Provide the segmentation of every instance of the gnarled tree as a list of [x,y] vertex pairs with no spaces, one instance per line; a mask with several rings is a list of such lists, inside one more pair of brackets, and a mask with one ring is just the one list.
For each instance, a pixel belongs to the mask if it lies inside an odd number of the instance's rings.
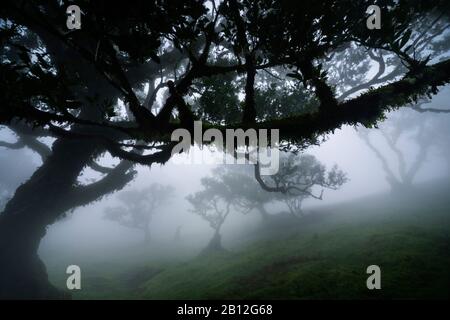
[[[390,118],[381,125],[377,131],[382,138],[387,149],[383,150],[378,147],[372,142],[369,130],[362,128],[358,129],[358,136],[365,142],[368,147],[379,160],[385,173],[386,180],[389,184],[392,192],[405,192],[411,190],[415,178],[420,170],[426,162],[431,149],[437,140],[433,139],[434,133],[430,127],[433,123],[427,119],[422,119],[413,113],[405,113],[403,112]],[[416,148],[415,153],[411,156],[406,153],[405,143],[405,139],[412,141]],[[389,150],[394,156],[392,160],[385,150]]]
[[[203,178],[201,183],[204,189],[186,197],[193,207],[192,211],[208,222],[214,230],[214,235],[205,251],[223,250],[220,231],[230,213],[233,209],[244,214],[254,211],[258,212],[265,222],[269,223],[269,213],[266,208],[268,204],[277,202],[285,204],[293,216],[298,217],[303,216],[302,203],[307,198],[323,199],[323,188],[336,190],[347,181],[346,175],[335,166],[329,171],[312,155],[295,155],[291,153],[283,156],[278,173],[265,178],[260,177],[257,167],[253,169],[247,165],[228,165],[220,166],[214,169],[212,176]],[[322,188],[318,195],[317,188]]]
[[148,187],[140,190],[131,190],[120,193],[117,197],[121,201],[121,206],[112,207],[108,207],[105,209],[104,218],[116,222],[125,227],[137,229],[143,232],[144,236],[144,243],[149,243],[151,238],[150,235],[150,224],[152,216],[156,214],[158,209],[171,197],[173,197],[174,193],[173,187],[154,183]]
[[[419,96],[435,94],[439,87],[450,82],[450,61],[446,58],[440,61],[414,56],[414,48],[420,44],[413,40],[423,32],[415,27],[425,18],[433,19],[438,11],[448,18],[448,2],[443,0],[375,1],[324,1],[308,0],[303,2],[227,0],[220,2],[191,0],[179,2],[140,1],[131,6],[128,2],[90,1],[76,1],[83,13],[81,30],[69,31],[66,26],[66,8],[73,2],[65,1],[10,1],[3,2],[0,11],[0,125],[19,126],[34,137],[50,137],[57,138],[42,166],[17,190],[0,215],[0,297],[54,297],[57,293],[47,280],[44,266],[37,254],[37,249],[47,227],[70,209],[89,203],[108,193],[123,187],[133,177],[132,164],[164,163],[170,158],[173,142],[169,139],[173,130],[181,127],[192,131],[193,121],[200,116],[204,128],[214,127],[222,131],[235,127],[279,129],[282,142],[304,148],[317,141],[318,137],[344,125],[363,124],[370,127],[383,119],[385,112],[407,105]],[[370,49],[383,49],[402,62],[404,67],[390,84],[380,78],[378,89],[362,91],[360,96],[342,101],[338,97],[323,67],[324,61],[340,63],[332,54],[349,44]],[[240,114],[223,121],[213,121],[192,109],[190,97],[196,94],[196,82],[219,75],[230,75],[236,79]],[[269,78],[284,82],[293,88],[303,87],[316,98],[300,112],[288,116],[262,117],[257,113],[265,99],[258,99],[259,82]],[[106,153],[121,159],[121,163],[93,185],[80,185],[78,179],[82,171]],[[381,30],[365,29],[367,7],[373,4],[381,5],[384,25]],[[154,104],[159,90],[163,90],[163,101]]]

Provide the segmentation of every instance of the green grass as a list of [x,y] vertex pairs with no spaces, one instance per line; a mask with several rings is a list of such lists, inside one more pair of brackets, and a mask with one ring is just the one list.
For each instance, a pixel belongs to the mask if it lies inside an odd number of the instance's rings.
[[[321,209],[310,216],[295,221],[289,218],[280,219],[276,222],[262,226],[251,244],[234,248],[227,252],[198,257],[186,262],[157,265],[148,264],[128,274],[113,272],[109,275],[102,274],[100,278],[83,281],[88,284],[74,298],[213,299],[433,299],[448,299],[450,295],[450,203],[445,194],[449,188],[445,185],[441,192],[418,193],[399,200],[386,195],[382,197],[374,197]],[[380,265],[382,273],[382,290],[368,290],[366,286],[366,267],[372,264]]]

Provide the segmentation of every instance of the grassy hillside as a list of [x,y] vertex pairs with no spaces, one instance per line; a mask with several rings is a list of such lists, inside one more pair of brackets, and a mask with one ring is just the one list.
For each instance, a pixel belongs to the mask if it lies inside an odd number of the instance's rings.
[[[118,277],[113,273],[109,276],[104,274],[88,282],[73,298],[97,298],[194,299],[252,298],[263,299],[331,299],[376,298],[388,299],[397,298],[450,298],[450,201],[447,194],[450,189],[447,183],[438,187],[428,188],[408,194],[400,198],[387,195],[363,199],[317,210],[302,219],[279,218],[261,227],[257,234],[249,235],[250,242],[227,252],[198,257],[187,262],[158,265],[148,264],[143,268]],[[382,273],[382,289],[369,291],[366,287],[366,267],[373,264],[380,265]]]

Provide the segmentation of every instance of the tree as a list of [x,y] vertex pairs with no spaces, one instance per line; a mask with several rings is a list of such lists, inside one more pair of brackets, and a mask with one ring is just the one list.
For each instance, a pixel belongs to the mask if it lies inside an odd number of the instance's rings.
[[[262,177],[259,173],[259,165],[252,167],[243,165],[223,166],[219,167],[213,171],[213,177],[217,183],[222,183],[233,196],[228,198],[233,199],[233,205],[235,209],[245,214],[253,210],[258,211],[263,220],[267,221],[269,214],[265,206],[275,202],[283,202],[288,208],[290,213],[294,216],[303,216],[301,206],[304,200],[308,198],[312,198],[322,200],[324,188],[334,190],[336,190],[344,184],[348,180],[344,172],[334,166],[328,171],[314,156],[305,154],[299,155],[291,153],[282,153],[280,167],[278,173],[270,176]],[[208,186],[210,189],[213,184],[209,182]],[[321,189],[319,194],[317,189]],[[216,193],[220,193],[219,189]]]
[[[358,136],[362,139],[380,162],[392,191],[406,191],[411,189],[415,177],[426,161],[431,149],[440,146],[442,155],[446,158],[447,140],[445,134],[449,119],[432,115],[439,114],[450,114],[450,108],[434,108],[425,106],[430,103],[431,96],[416,99],[403,110],[392,114],[386,121],[376,126],[376,130],[370,130],[361,126],[357,127]],[[365,47],[359,47],[355,44],[350,44],[332,54],[342,61],[336,65],[331,58],[326,64],[327,71],[336,91],[340,93],[338,100],[344,100],[362,91],[379,85],[387,81],[395,81],[406,69],[403,59],[390,50],[383,46],[377,48]],[[439,60],[444,59],[450,49],[450,33],[445,32],[449,26],[449,17],[443,12],[436,11],[417,21],[417,33],[409,35],[404,41],[405,53],[413,54],[416,59],[426,61],[431,59],[430,52],[434,53],[434,59]],[[385,150],[379,148],[371,141],[371,137],[378,134],[383,139],[388,150],[394,154],[394,160],[390,159]],[[405,137],[419,149],[414,156],[407,156],[402,145],[405,141]],[[374,65],[375,67],[370,78],[366,76]]]
[[[123,161],[113,169],[99,165],[95,160],[100,158],[105,149],[101,143],[92,139],[68,139],[52,132],[51,128],[38,128],[32,123],[25,121],[14,121],[9,124],[9,128],[16,132],[21,139],[26,137],[27,146],[39,154],[45,163],[31,176],[30,180],[19,188],[0,216],[0,283],[0,297],[17,298],[59,298],[67,296],[54,288],[48,281],[44,266],[36,253],[40,240],[45,234],[47,226],[55,221],[67,211],[94,201],[109,193],[120,189],[133,178],[134,174],[132,161]],[[84,84],[78,87],[73,87],[73,95],[80,97],[97,97],[81,109],[80,117],[87,119],[97,119],[105,115],[96,102],[117,98],[120,94],[109,83],[99,76],[94,67],[81,58],[80,54],[63,45],[54,35],[38,25],[32,20],[26,20],[26,24],[32,24],[35,32],[31,32],[25,27],[19,27],[14,39],[25,44],[39,56],[39,60],[45,64],[50,62],[39,55],[40,48],[45,48],[52,58],[54,64],[52,67],[79,75]],[[147,75],[152,73],[165,74],[166,71],[154,62],[146,71],[130,67],[127,73],[132,84],[145,81]],[[78,177],[86,166],[106,175],[92,185],[79,185]],[[2,56],[2,64],[6,61],[19,62],[17,51],[10,47],[3,47]],[[43,144],[39,144],[37,138],[57,137],[51,149]],[[82,125],[73,125],[69,131],[76,132],[87,130]],[[109,135],[108,130],[91,128],[90,131]],[[158,88],[148,91],[149,102]],[[169,60],[173,59],[173,51],[163,56]],[[17,10],[12,13],[17,18]]]
[[[264,222],[268,222],[269,214],[265,206],[274,202],[280,202],[285,204],[293,216],[298,217],[304,216],[301,206],[304,200],[310,197],[321,200],[323,195],[323,189],[321,190],[320,195],[315,194],[315,188],[325,188],[336,190],[347,181],[345,174],[335,166],[329,172],[314,156],[287,154],[282,160],[278,174],[267,177],[260,185],[253,175],[258,175],[258,168],[249,171],[249,165],[226,165],[215,168],[211,177],[202,178],[201,182],[203,189],[186,197],[193,207],[192,211],[208,222],[214,231],[214,235],[206,249],[206,252],[212,251],[223,250],[220,231],[232,209],[245,214],[255,210],[262,216]],[[258,179],[262,179],[259,175]]]
[[[304,1],[300,4],[278,1],[225,0],[218,5],[210,1],[157,2],[117,3],[102,1],[77,1],[83,12],[81,30],[68,31],[66,27],[66,9],[71,1],[8,1],[3,4],[0,13],[0,124],[16,128],[34,138],[51,137],[56,139],[45,161],[26,183],[18,188],[0,216],[0,269],[0,297],[54,297],[59,295],[48,282],[45,269],[37,254],[37,249],[47,227],[69,210],[96,200],[105,195],[124,187],[134,176],[132,168],[135,163],[149,165],[166,162],[170,157],[173,144],[169,137],[175,128],[193,129],[192,121],[199,117],[208,126],[224,131],[231,126],[279,129],[281,140],[304,148],[317,141],[318,137],[344,125],[373,125],[382,120],[386,111],[407,105],[416,97],[435,93],[450,80],[450,61],[446,58],[439,62],[415,56],[411,45],[422,32],[416,28],[417,22],[441,12],[448,17],[448,3],[442,0],[376,1],[383,9],[383,29],[374,31],[364,28],[367,8],[373,1]],[[402,61],[405,67],[391,83],[379,80],[380,88],[365,91],[358,97],[342,101],[337,98],[322,64],[337,51],[350,44],[373,49],[381,48]],[[239,122],[231,124],[194,113],[188,96],[194,96],[195,82],[221,75],[234,75],[239,101]],[[257,94],[261,74],[274,74],[294,88],[302,86],[313,95],[314,108],[300,108],[309,111],[276,119],[258,116]],[[80,173],[89,166],[109,172],[93,185],[81,185],[78,180]],[[122,160],[115,168],[103,168],[96,161],[106,153]],[[160,90],[165,98],[159,106],[155,101]]]
[[[304,200],[311,197],[315,199],[322,200],[324,188],[335,190],[339,189],[342,185],[348,181],[347,175],[336,166],[338,165],[333,166],[331,170],[327,171],[324,165],[319,162],[313,155],[306,155],[296,156],[293,154],[289,154],[283,160],[282,164],[279,171],[276,175],[270,176],[264,184],[267,191],[274,192],[279,191],[283,193],[281,199],[287,206],[291,214],[295,216],[303,216],[302,205]],[[314,193],[316,188],[321,188],[320,194]]]
[[141,190],[132,190],[120,193],[118,197],[122,204],[121,206],[111,207],[107,207],[105,210],[104,218],[118,223],[123,226],[140,230],[144,233],[144,242],[149,244],[150,238],[150,226],[151,218],[164,203],[171,197],[173,197],[174,189],[170,186],[165,186],[155,183]]
[[[191,204],[193,208],[192,211],[206,221],[214,231],[214,234],[208,245],[203,252],[205,253],[222,251],[224,250],[222,244],[220,230],[229,214],[232,200],[226,196],[230,195],[227,191],[222,194],[223,197],[213,193],[209,190],[203,190],[187,197],[187,199]],[[208,184],[204,179],[202,182]]]
[[[433,124],[427,119],[420,119],[416,114],[403,112],[395,115],[381,125],[377,131],[384,141],[386,146],[394,156],[394,160],[390,160],[385,151],[380,150],[371,140],[369,130],[362,128],[358,129],[358,135],[366,144],[379,160],[386,175],[386,179],[390,186],[392,192],[404,192],[410,190],[413,186],[414,179],[421,168],[425,164],[431,149],[437,140],[433,139],[434,134],[430,127]],[[406,148],[402,147],[406,139],[413,142],[417,148],[413,156],[405,154]]]

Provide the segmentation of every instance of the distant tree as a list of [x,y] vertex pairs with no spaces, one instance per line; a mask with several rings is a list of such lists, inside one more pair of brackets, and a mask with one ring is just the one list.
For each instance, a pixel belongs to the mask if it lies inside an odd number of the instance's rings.
[[[365,143],[377,158],[381,164],[386,176],[386,180],[389,184],[393,192],[404,192],[411,189],[415,178],[420,170],[427,161],[431,148],[436,145],[437,140],[432,129],[433,122],[428,119],[419,118],[416,114],[409,112],[402,112],[394,115],[380,126],[378,130],[369,132],[368,129],[358,128],[358,135]],[[384,142],[383,148],[373,143],[373,136],[380,136]],[[415,147],[414,154],[411,155],[407,153],[408,149],[411,151],[411,146]]]
[[[133,163],[149,165],[168,162],[172,149],[171,134],[176,127],[192,130],[195,111],[188,100],[196,92],[195,82],[225,74],[235,76],[236,92],[229,95],[231,115],[236,111],[233,95],[239,98],[239,123],[229,125],[237,115],[221,120],[215,107],[210,104],[201,118],[205,126],[214,126],[223,131],[237,126],[279,129],[281,141],[308,147],[320,135],[329,133],[343,125],[374,124],[382,120],[387,111],[407,105],[416,97],[436,93],[439,87],[450,82],[450,58],[442,61],[418,58],[414,51],[418,44],[427,43],[428,34],[418,27],[421,21],[432,21],[427,31],[445,36],[445,29],[434,30],[437,17],[448,18],[448,0],[374,1],[383,7],[383,26],[381,30],[369,30],[365,27],[368,5],[375,2],[364,0],[344,1],[340,0],[268,1],[228,0],[219,2],[207,0],[118,2],[94,1],[76,1],[83,13],[81,30],[68,31],[65,23],[68,1],[9,1],[4,2],[0,10],[0,123],[13,128],[18,122],[32,133],[33,139],[49,137],[56,139],[45,162],[25,184],[18,188],[0,216],[0,297],[58,297],[59,293],[48,281],[44,265],[36,253],[48,227],[68,210],[87,204],[106,194],[119,190],[132,179]],[[380,89],[363,91],[357,98],[339,101],[324,65],[325,61],[339,65],[343,59],[333,59],[333,54],[350,44],[359,48],[382,49],[402,61],[404,68],[395,79],[379,79]],[[318,107],[298,115],[266,120],[258,112],[266,108],[257,104],[258,90],[265,90],[267,83],[260,84],[261,77],[283,79],[285,83],[276,87],[302,86],[316,98]],[[82,171],[106,153],[124,161],[93,185],[79,186],[78,179]],[[204,100],[222,103],[208,93]],[[147,99],[142,93],[148,89]],[[207,113],[215,114],[214,120]]]
[[[297,157],[290,153],[284,160],[284,164],[280,168],[280,172],[276,175],[269,177],[275,184],[276,188],[284,188],[284,194],[282,199],[286,204],[293,215],[299,216],[303,216],[302,205],[303,201],[308,198],[312,198],[322,200],[324,189],[337,190],[348,181],[346,174],[335,165],[328,171],[325,166],[318,161],[313,155],[304,155]],[[320,188],[321,190],[319,195],[313,190]]]
[[120,193],[117,197],[121,202],[121,206],[105,208],[104,218],[118,223],[123,226],[130,228],[134,228],[142,231],[144,235],[144,242],[147,243],[150,241],[150,224],[152,216],[156,214],[158,209],[172,196],[174,191],[173,187],[155,183],[150,186],[141,190],[133,190]]
[[181,238],[181,233],[182,225],[178,225],[176,229],[174,235],[174,241],[176,242],[180,242]]
[[[427,106],[431,100],[431,94],[420,98],[416,97],[400,111],[392,112],[387,120],[376,126],[378,130],[368,130],[363,127],[374,128],[373,123],[363,121],[357,129],[358,135],[366,144],[380,162],[385,173],[387,181],[393,191],[405,190],[410,189],[417,174],[426,162],[432,147],[441,149],[439,153],[447,159],[448,139],[445,128],[449,125],[450,118],[444,119],[445,115],[450,113],[449,105],[436,108]],[[396,54],[396,50],[390,50],[385,46],[371,47],[365,40],[360,47],[357,42],[350,43],[333,52],[324,64],[329,80],[333,85],[339,101],[346,100],[365,90],[372,89],[388,81],[394,81],[409,70],[403,56]],[[435,60],[442,60],[446,58],[450,49],[449,16],[442,12],[437,11],[423,17],[417,21],[416,27],[418,32],[407,36],[398,44],[406,55],[411,55],[416,59],[428,63],[431,58],[431,51]],[[406,156],[406,143],[412,143],[418,150],[415,156]],[[385,143],[386,149],[379,148],[372,141],[377,135],[382,137]],[[433,114],[444,114],[441,118],[432,117]],[[414,68],[421,68],[420,64],[414,63]],[[389,157],[388,153],[392,153],[395,157]],[[411,109],[417,113],[409,112]]]
[[[221,228],[229,214],[232,200],[227,197],[231,195],[228,191],[219,196],[210,190],[212,189],[200,191],[187,197],[193,208],[191,211],[200,216],[203,220],[207,221],[210,226],[214,231],[214,235],[205,249],[204,252],[211,252],[222,251],[224,250],[222,245],[220,232]],[[201,183],[205,182],[203,179]]]
[[247,165],[229,165],[221,166],[215,169],[212,176],[203,178],[201,183],[204,189],[186,197],[193,207],[192,211],[208,222],[214,230],[214,235],[206,250],[222,250],[220,230],[230,213],[232,209],[245,214],[255,210],[261,214],[263,220],[268,221],[269,214],[265,206],[271,202],[282,202],[288,207],[291,214],[297,217],[303,216],[302,202],[309,197],[322,200],[323,190],[318,195],[314,189],[325,188],[336,190],[347,181],[346,175],[335,166],[329,171],[312,155],[296,155],[291,153],[283,156],[278,173],[264,178],[260,176],[257,165],[253,169]]
[[[256,180],[258,180],[260,185],[266,193],[278,193],[274,200],[283,201],[287,206],[291,214],[295,216],[303,216],[302,205],[303,201],[308,198],[312,198],[322,200],[324,189],[338,190],[348,179],[346,174],[335,165],[329,170],[312,155],[297,155],[290,153],[281,159],[280,167],[278,173],[272,176],[260,177],[257,164],[255,167]],[[317,188],[321,189],[320,193],[317,193]]]

